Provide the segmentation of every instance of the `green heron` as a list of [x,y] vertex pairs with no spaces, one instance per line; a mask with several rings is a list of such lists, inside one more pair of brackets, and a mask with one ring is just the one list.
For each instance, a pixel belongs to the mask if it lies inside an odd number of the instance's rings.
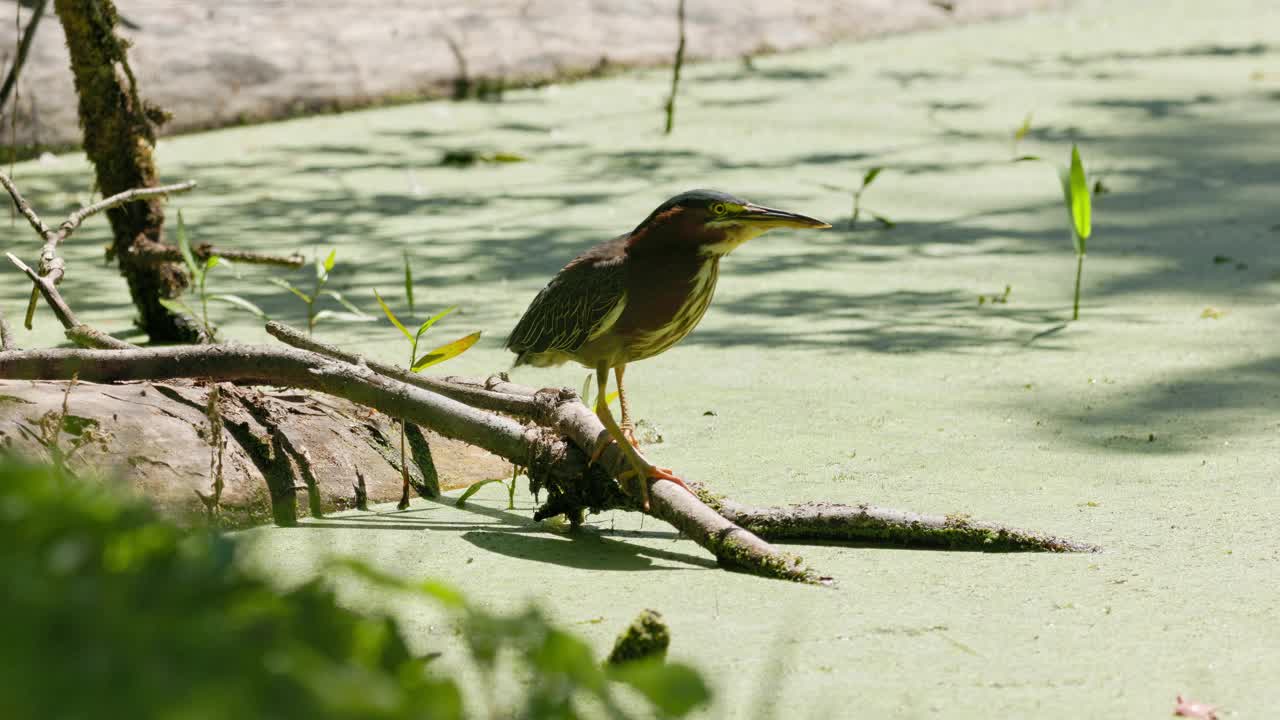
[[[507,340],[506,347],[517,355],[515,365],[554,366],[573,360],[595,371],[598,388],[596,412],[612,440],[618,442],[640,480],[642,503],[648,505],[647,477],[685,484],[672,471],[649,464],[638,452],[623,382],[626,364],[660,354],[678,343],[699,323],[711,301],[717,281],[720,259],[747,241],[775,227],[828,228],[829,224],[806,216],[756,205],[724,192],[694,190],[675,196],[658,207],[632,231],[590,248],[567,264],[534,299]],[[615,371],[621,408],[621,425],[615,422],[605,400],[609,369]],[[592,455],[593,462],[610,441],[602,437]]]

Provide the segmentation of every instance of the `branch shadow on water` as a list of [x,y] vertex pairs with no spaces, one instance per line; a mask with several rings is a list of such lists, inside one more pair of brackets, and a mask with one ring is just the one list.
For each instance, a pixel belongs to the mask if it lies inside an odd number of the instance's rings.
[[[612,532],[590,524],[567,534],[549,532],[544,526],[519,513],[486,506],[473,500],[459,509],[451,497],[428,501],[435,506],[401,511],[306,519],[298,524],[299,528],[335,530],[348,529],[384,531],[439,532],[457,533],[459,538],[483,551],[519,560],[542,562],[581,570],[608,571],[663,570],[719,567],[713,559],[679,551],[661,549],[609,537]],[[680,536],[670,531],[626,531],[625,537],[674,542]],[[458,518],[455,512],[445,519],[436,519],[430,516],[435,511],[455,508],[476,515],[474,522]]]

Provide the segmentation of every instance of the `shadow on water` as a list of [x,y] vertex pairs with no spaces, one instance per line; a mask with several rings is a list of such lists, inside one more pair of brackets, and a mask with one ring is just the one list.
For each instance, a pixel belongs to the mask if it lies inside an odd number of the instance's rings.
[[1097,405],[1082,402],[1062,403],[1044,409],[1058,419],[1067,439],[1077,444],[1121,454],[1152,455],[1202,452],[1222,446],[1239,433],[1275,433],[1280,430],[1280,420],[1275,417],[1274,410],[1280,403],[1280,357],[1274,356],[1251,361],[1193,369],[1146,383],[1137,389],[1116,385],[1111,391],[1122,395]]
[[[858,294],[828,290],[790,290],[768,291],[739,299],[720,301],[720,309],[730,315],[748,320],[711,328],[700,328],[685,341],[690,344],[730,347],[750,346],[857,350],[888,353],[964,351],[1001,345],[1011,348],[1023,347],[1036,330],[1061,319],[1061,311],[1009,306],[978,306],[976,294],[953,290],[921,292],[903,291]],[[1058,345],[1041,341],[1038,349],[1056,349]]]
[[351,515],[305,520],[297,526],[306,529],[335,530],[346,529],[461,533],[460,538],[482,551],[517,559],[548,563],[582,570],[629,571],[662,569],[715,568],[717,564],[713,558],[626,542],[626,538],[674,541],[679,535],[663,531],[627,531],[610,538],[613,532],[591,525],[564,535],[550,533],[541,525],[518,513],[493,508],[472,502],[465,507],[474,519],[463,519],[452,513],[448,519],[435,519],[431,513],[443,507],[457,507],[452,498],[431,501],[438,507],[413,508],[408,511]]

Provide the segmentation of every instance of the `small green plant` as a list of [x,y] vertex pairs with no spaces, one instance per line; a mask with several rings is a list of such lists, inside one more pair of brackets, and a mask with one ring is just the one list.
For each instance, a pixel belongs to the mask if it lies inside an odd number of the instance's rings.
[[408,250],[404,249],[402,254],[404,271],[404,285],[406,293],[406,300],[410,317],[416,315],[414,292],[414,281],[409,256]]
[[[1056,166],[1070,227],[1070,231],[1077,261],[1074,290],[1072,320],[1078,320],[1083,264],[1087,249],[1087,242],[1091,235],[1092,225],[1091,193],[1087,175],[1077,145],[1073,144],[1069,166]],[[1032,155],[1015,158],[1014,162],[1041,161],[1040,157]]]
[[982,294],[978,295],[978,305],[985,305],[988,301],[992,304],[1007,304],[1011,291],[1011,285],[1006,284],[1003,293],[987,295]]
[[237,295],[220,293],[211,295],[207,289],[207,279],[209,272],[220,265],[231,267],[231,263],[213,254],[208,255],[202,263],[197,260],[192,250],[181,211],[178,215],[177,238],[179,250],[185,266],[192,277],[193,286],[200,305],[199,313],[180,297],[158,299],[161,305],[173,312],[189,316],[200,324],[202,334],[208,342],[215,342],[217,329],[209,320],[208,309],[209,301],[222,302],[249,312],[264,320],[268,317],[261,308],[244,298]]
[[664,108],[665,116],[664,134],[670,135],[674,127],[675,106],[684,59],[686,42],[685,23],[685,0],[678,0],[677,10],[678,41],[673,64],[671,91]]
[[[331,273],[336,263],[336,250],[332,250],[322,262],[316,255],[314,260],[315,278],[312,290],[308,295],[286,280],[279,278],[269,278],[270,282],[291,292],[306,304],[307,312],[307,328],[308,336],[312,334],[315,326],[323,319],[329,318],[359,321],[370,321],[374,319],[349,301],[338,291],[326,288]],[[321,296],[328,296],[345,308],[348,312],[315,309]]]
[[1024,138],[1028,135],[1032,128],[1033,113],[1028,112],[1025,116],[1021,125],[1014,131],[1012,139],[1012,155],[1017,158],[1018,155],[1019,145]]
[[[422,336],[436,323],[457,309],[456,306],[451,306],[429,318],[420,325],[415,332],[411,332],[396,315],[378,292],[374,289],[374,295],[389,321],[408,339],[410,347],[408,368],[415,373],[460,355],[476,343],[482,334],[477,331],[420,355],[418,349]],[[409,506],[410,479],[406,457],[406,446],[405,423],[401,419],[400,426],[400,449],[403,486],[402,497],[397,507],[404,509]],[[406,270],[406,294],[411,295],[411,274]]]
[[864,174],[861,185],[852,195],[853,199],[852,211],[849,226],[851,231],[855,228],[863,209],[886,229],[892,229],[896,224],[887,217],[862,206],[862,196],[885,168],[877,166],[870,169]]
[[508,510],[515,510],[514,500],[517,487],[517,480],[523,468],[513,465],[511,478],[509,483],[502,478],[492,478],[472,484],[460,495],[456,502],[457,507],[461,507],[484,486],[495,483],[502,483],[508,494]]
[[1091,194],[1085,170],[1077,146],[1073,144],[1069,169],[1059,171],[1065,204],[1070,218],[1074,250],[1077,258],[1073,305],[1073,320],[1078,320],[1083,262],[1086,254],[1087,242],[1091,234]]

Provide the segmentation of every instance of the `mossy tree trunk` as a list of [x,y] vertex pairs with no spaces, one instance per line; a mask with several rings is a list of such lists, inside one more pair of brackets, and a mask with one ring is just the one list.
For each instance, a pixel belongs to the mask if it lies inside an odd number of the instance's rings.
[[[86,154],[95,167],[98,186],[104,197],[133,188],[157,186],[158,182],[153,157],[156,127],[166,119],[164,112],[140,99],[135,78],[127,60],[128,43],[116,34],[118,16],[112,0],[55,0],[55,9],[65,32],[77,94]],[[180,342],[198,339],[198,329],[184,318],[171,314],[158,300],[179,296],[190,280],[179,264],[148,262],[132,251],[135,247],[162,240],[163,208],[160,197],[119,206],[107,211],[114,237],[112,249],[140,315],[139,323],[154,342]]]

